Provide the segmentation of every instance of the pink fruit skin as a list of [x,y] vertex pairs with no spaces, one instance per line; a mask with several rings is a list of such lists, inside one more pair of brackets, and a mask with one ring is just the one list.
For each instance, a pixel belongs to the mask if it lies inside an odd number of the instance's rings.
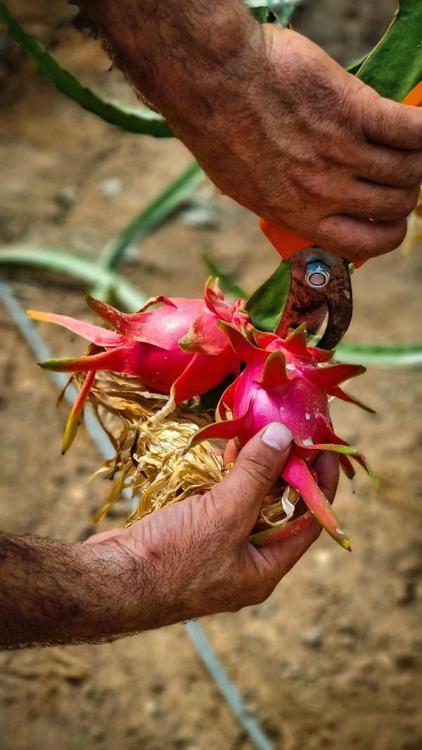
[[255,363],[247,366],[239,377],[233,404],[233,417],[237,418],[245,415],[242,428],[237,435],[242,446],[268,423],[280,421],[288,427],[296,444],[295,451],[310,461],[315,457],[317,452],[298,448],[303,442],[321,443],[326,441],[327,434],[323,432],[322,425],[331,426],[326,392],[313,386],[301,377],[293,377],[288,384],[271,389],[266,389],[259,384],[264,368],[264,363]]
[[87,377],[69,417],[65,430],[62,449],[66,451],[74,438],[81,413],[94,381],[96,371],[108,371],[138,377],[143,385],[150,390],[172,396],[168,406],[202,394],[218,385],[231,373],[239,371],[240,361],[224,332],[216,324],[222,320],[242,328],[247,324],[248,316],[243,310],[243,304],[240,300],[232,304],[226,303],[222,294],[207,283],[202,300],[196,299],[158,297],[151,299],[139,313],[126,314],[98,300],[87,298],[89,306],[115,330],[107,329],[63,315],[28,310],[28,315],[34,319],[58,324],[88,340],[91,345],[89,354],[75,358],[52,359],[41,364],[43,368],[66,372],[87,372]]
[[[238,355],[246,364],[245,368],[223,395],[217,410],[220,421],[202,429],[193,440],[220,438],[237,439],[240,448],[269,423],[282,421],[290,430],[294,439],[290,455],[280,476],[298,491],[318,521],[339,544],[347,549],[351,548],[350,542],[340,527],[328,501],[317,485],[312,465],[320,450],[349,452],[365,465],[362,456],[335,435],[329,413],[328,397],[332,394],[345,400],[354,400],[339,387],[339,383],[364,371],[360,366],[336,364],[330,363],[333,354],[307,346],[306,331],[298,330],[285,340],[271,334],[256,333],[257,347],[230,324],[225,323],[220,326],[226,333]],[[274,529],[274,534],[267,531],[262,535],[262,543],[269,543],[280,538],[279,530]],[[339,458],[349,471],[351,467],[346,455]]]
[[[137,314],[125,314],[108,305],[96,300],[89,299],[89,306],[113,327],[113,331],[65,316],[34,311],[27,312],[34,319],[55,323],[84,337],[97,348],[95,352],[82,357],[49,360],[41,365],[48,369],[72,372],[86,372],[104,370],[139,377],[144,386],[157,392],[165,394],[171,393],[177,402],[199,395],[213,388],[239,367],[239,359],[224,333],[216,324],[221,319],[243,326],[249,317],[242,311],[240,302],[228,305],[219,291],[214,291],[207,285],[203,300],[159,297],[152,300]],[[151,310],[147,308],[154,304],[159,304]]]

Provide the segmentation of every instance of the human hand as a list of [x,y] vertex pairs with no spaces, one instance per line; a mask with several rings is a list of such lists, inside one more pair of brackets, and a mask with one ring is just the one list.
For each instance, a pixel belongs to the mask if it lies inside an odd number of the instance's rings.
[[185,0],[109,0],[76,0],[103,38],[116,66],[120,67],[141,96],[164,115],[179,138],[186,144],[218,188],[252,211],[275,224],[281,224],[318,244],[351,260],[363,260],[392,250],[400,244],[406,234],[406,217],[416,205],[422,174],[422,110],[387,100],[346,71],[309,39],[293,31],[256,23],[240,0],[221,0],[217,3]]
[[206,117],[201,120],[201,110],[195,110],[196,128],[192,129],[188,113],[177,121],[178,134],[191,149],[217,186],[241,204],[275,224],[282,224],[318,244],[351,260],[363,260],[392,250],[400,244],[406,234],[406,217],[416,205],[422,176],[422,110],[402,105],[381,97],[371,88],[344,70],[319,47],[303,36],[292,31],[266,26],[250,40],[249,50],[236,63],[237,71],[228,71]]
[[[127,529],[100,534],[90,538],[87,542],[96,548],[96,558],[101,558],[103,548],[106,560],[114,559],[119,571],[119,579],[127,593],[119,594],[117,627],[123,632],[134,632],[221,611],[235,611],[242,607],[262,602],[318,536],[322,529],[314,519],[304,531],[281,542],[257,549],[248,540],[265,497],[269,494],[288,456],[292,435],[283,425],[268,427],[249,442],[240,453],[230,474],[217,486],[203,495],[193,497],[155,512]],[[338,480],[338,460],[334,455],[322,453],[315,465],[321,488],[331,501],[334,497]]]

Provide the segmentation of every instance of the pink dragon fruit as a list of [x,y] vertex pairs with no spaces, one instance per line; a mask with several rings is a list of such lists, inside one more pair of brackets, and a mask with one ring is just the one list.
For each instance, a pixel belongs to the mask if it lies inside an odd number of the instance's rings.
[[240,299],[233,304],[227,304],[217,286],[213,288],[208,280],[202,300],[159,296],[152,299],[136,314],[124,314],[108,304],[87,297],[88,304],[102,319],[111,325],[114,330],[107,329],[63,315],[29,310],[28,314],[31,318],[60,325],[88,340],[91,344],[88,354],[77,358],[52,359],[40,364],[43,368],[65,372],[86,372],[87,376],[68,419],[63,440],[63,453],[69,447],[75,435],[80,414],[98,371],[109,371],[138,377],[144,386],[156,392],[170,395],[169,411],[174,404],[204,393],[217,385],[239,368],[239,359],[226,335],[217,325],[217,321],[225,321],[243,329],[249,317],[243,310],[243,303]]
[[[339,525],[328,501],[317,485],[312,465],[320,450],[338,451],[342,467],[350,478],[355,473],[347,454],[352,455],[369,473],[369,469],[363,456],[334,433],[329,413],[328,398],[332,396],[354,403],[370,411],[367,407],[341,389],[340,382],[365,372],[362,366],[330,363],[332,352],[308,346],[305,327],[301,326],[283,340],[275,334],[253,331],[256,345],[229,323],[219,323],[220,327],[225,331],[240,359],[246,363],[246,367],[224,393],[217,408],[217,417],[220,421],[205,427],[194,437],[193,442],[213,438],[236,439],[241,447],[265,425],[274,421],[281,421],[292,431],[294,444],[281,475],[282,479],[299,493],[310,511],[333,538],[344,548],[351,549],[350,541]],[[262,544],[278,540],[298,531],[313,519],[309,512],[281,529],[271,529],[256,533],[252,538],[255,543]]]

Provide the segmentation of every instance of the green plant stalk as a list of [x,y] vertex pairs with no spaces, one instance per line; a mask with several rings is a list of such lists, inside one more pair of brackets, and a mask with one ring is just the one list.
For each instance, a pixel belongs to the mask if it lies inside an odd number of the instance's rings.
[[399,6],[391,23],[385,34],[369,54],[358,70],[356,76],[372,87],[381,95],[401,102],[406,95],[422,78],[422,0],[400,0]]
[[141,293],[130,283],[114,272],[101,266],[92,260],[80,257],[64,251],[36,247],[30,248],[18,245],[11,247],[0,247],[0,266],[19,266],[37,268],[64,274],[80,280],[90,285],[98,283],[111,290],[116,299],[128,312],[138,311],[146,301],[145,296]]
[[100,257],[99,262],[102,267],[110,269],[116,268],[121,261],[127,248],[136,241],[150,233],[167,219],[192,193],[198,187],[206,176],[198,164],[194,162],[185,169],[125,227],[119,235],[107,245]]
[[74,76],[62,67],[54,57],[47,52],[42,44],[33,37],[27,34],[23,28],[11,14],[4,3],[0,1],[0,21],[4,23],[13,39],[17,43],[24,55],[34,63],[41,74],[63,94],[86,110],[94,114],[110,124],[128,132],[162,138],[175,137],[164,119],[159,115],[151,111],[125,106],[112,101],[105,100],[99,94],[85,86]]
[[403,345],[363,344],[350,342],[341,344],[336,348],[335,359],[340,362],[347,363],[353,363],[358,362],[364,366],[391,367],[413,367],[422,366],[422,342],[417,342]]
[[246,291],[241,286],[236,283],[230,274],[223,271],[213,259],[204,254],[203,259],[210,273],[213,277],[218,278],[221,290],[227,295],[235,299],[241,298],[242,299],[247,299],[248,295]]

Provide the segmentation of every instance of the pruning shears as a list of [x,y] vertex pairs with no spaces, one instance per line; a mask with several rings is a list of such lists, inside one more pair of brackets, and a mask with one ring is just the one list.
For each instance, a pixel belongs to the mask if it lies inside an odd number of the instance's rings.
[[[309,241],[294,232],[281,226],[277,226],[260,218],[261,229],[284,260],[289,260],[291,264],[291,282],[287,302],[277,332],[280,336],[285,337],[289,328],[294,328],[305,322],[310,335],[315,335],[320,331],[322,324],[326,321],[325,330],[318,343],[319,348],[333,349],[346,333],[351,321],[353,309],[353,300],[350,274],[351,264],[345,259],[327,250],[314,245]],[[407,105],[422,106],[422,81],[408,93],[402,102]],[[355,263],[354,267],[359,267],[363,262]]]
[[261,229],[284,260],[289,260],[291,265],[291,280],[288,298],[277,332],[280,336],[285,337],[289,328],[294,328],[305,322],[309,334],[316,335],[325,321],[325,330],[318,344],[320,348],[332,349],[336,346],[348,329],[352,317],[353,303],[349,261],[329,251],[319,247],[297,234],[281,226],[277,226],[260,218]]

